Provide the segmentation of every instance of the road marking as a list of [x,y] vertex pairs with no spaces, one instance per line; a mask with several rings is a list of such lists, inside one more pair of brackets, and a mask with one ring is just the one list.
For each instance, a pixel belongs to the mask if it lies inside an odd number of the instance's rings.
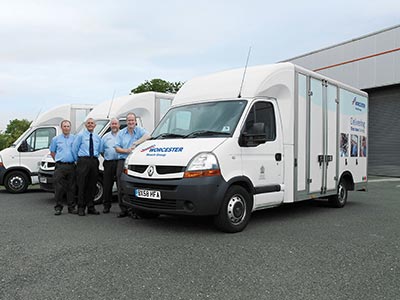
[[380,179],[368,180],[368,182],[385,182],[385,181],[389,182],[400,181],[400,178],[386,178],[384,179]]

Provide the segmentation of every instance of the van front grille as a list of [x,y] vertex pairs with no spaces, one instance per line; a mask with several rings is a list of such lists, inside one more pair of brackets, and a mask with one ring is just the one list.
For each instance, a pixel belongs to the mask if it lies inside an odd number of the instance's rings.
[[[164,166],[155,166],[156,168],[156,172],[161,175],[170,174],[180,173],[185,171],[185,167],[181,166],[166,166],[162,165]],[[130,170],[139,173],[144,173],[148,167],[148,165],[129,165],[128,168]]]
[[141,207],[155,209],[162,209],[175,210],[179,208],[176,200],[168,199],[159,199],[161,200],[154,199],[150,199],[136,198],[135,196],[131,195],[129,197],[129,202],[134,205]]

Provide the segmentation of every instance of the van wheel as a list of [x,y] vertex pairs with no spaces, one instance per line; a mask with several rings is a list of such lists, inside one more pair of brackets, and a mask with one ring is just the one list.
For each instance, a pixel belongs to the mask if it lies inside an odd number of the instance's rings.
[[26,174],[20,171],[11,171],[5,178],[5,182],[4,184],[7,191],[11,193],[24,193],[27,189],[29,185],[29,183],[28,178]]
[[214,217],[214,222],[217,228],[224,232],[233,233],[242,231],[247,225],[250,219],[251,212],[253,204],[252,198],[249,194],[243,187],[239,186],[231,186],[228,190],[225,196],[218,215]]
[[161,214],[157,213],[151,212],[138,209],[134,209],[133,212],[138,216],[141,218],[146,219],[152,219],[156,218]]
[[98,205],[103,203],[104,189],[103,185],[102,178],[98,178],[97,182],[96,183],[96,187],[94,199],[93,201],[94,205]]
[[341,180],[339,183],[338,188],[337,195],[336,195],[329,197],[329,200],[328,200],[332,207],[339,208],[340,208],[344,207],[347,202],[348,194],[348,189],[346,183],[346,182]]

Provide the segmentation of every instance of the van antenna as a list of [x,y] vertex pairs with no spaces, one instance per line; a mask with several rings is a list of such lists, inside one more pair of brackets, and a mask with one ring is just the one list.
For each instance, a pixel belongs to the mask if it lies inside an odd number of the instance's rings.
[[42,107],[41,107],[36,116],[34,121],[36,121],[38,118],[42,110]]
[[114,99],[116,91],[115,88],[113,94],[109,109],[107,116],[107,120],[110,116],[110,114]]
[[250,45],[249,49],[246,62],[244,70],[242,79],[240,88],[238,96],[238,98],[241,98],[241,94],[244,82],[247,69],[249,59],[251,52],[251,47]]
[[38,118],[40,115],[43,108],[43,106],[40,107],[42,108],[40,108],[38,113],[37,114],[35,118],[31,123],[35,123]]

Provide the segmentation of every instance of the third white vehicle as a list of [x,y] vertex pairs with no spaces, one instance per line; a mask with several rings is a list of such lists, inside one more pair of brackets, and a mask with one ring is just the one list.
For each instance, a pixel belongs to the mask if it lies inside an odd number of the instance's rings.
[[9,147],[0,151],[0,185],[4,185],[7,191],[13,193],[22,193],[26,191],[28,185],[38,183],[38,178],[39,164],[43,156],[47,153],[52,138],[61,133],[60,123],[63,119],[67,119],[71,120],[72,128],[74,130],[80,125],[86,116],[94,106],[89,104],[65,104],[53,108],[41,114],[33,121],[28,129]]

